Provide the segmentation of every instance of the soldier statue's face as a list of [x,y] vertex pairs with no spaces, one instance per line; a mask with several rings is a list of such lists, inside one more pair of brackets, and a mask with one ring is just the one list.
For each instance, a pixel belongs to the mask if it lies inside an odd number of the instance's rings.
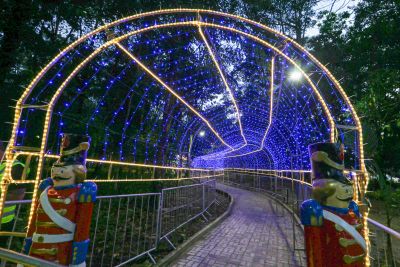
[[326,205],[328,206],[332,206],[340,208],[346,208],[349,206],[349,202],[353,199],[353,189],[352,185],[345,184],[337,181],[335,181],[334,184],[335,190],[336,188],[335,193],[330,196],[326,199]]
[[53,166],[51,169],[51,177],[55,186],[63,186],[68,185],[75,184],[75,179],[76,175],[74,171],[74,165],[70,165],[66,166],[61,166],[63,167]]

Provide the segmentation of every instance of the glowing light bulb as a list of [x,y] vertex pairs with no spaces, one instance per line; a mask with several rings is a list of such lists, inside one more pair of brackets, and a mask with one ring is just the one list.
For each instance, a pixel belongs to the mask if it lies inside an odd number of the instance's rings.
[[205,131],[200,131],[199,134],[200,137],[204,137],[205,135]]
[[296,70],[292,70],[290,74],[289,75],[289,79],[293,81],[299,81],[302,77],[302,73],[300,71]]

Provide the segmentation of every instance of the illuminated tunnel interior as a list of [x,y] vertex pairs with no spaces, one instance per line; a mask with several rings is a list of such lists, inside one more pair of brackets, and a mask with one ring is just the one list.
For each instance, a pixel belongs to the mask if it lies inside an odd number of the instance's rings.
[[[309,157],[307,147],[310,143],[338,140],[344,142],[348,156],[345,163],[347,168],[359,169],[362,156],[359,144],[362,138],[359,120],[345,93],[331,73],[306,50],[289,38],[263,25],[232,15],[212,11],[180,9],[176,10],[163,10],[136,15],[110,23],[78,39],[55,57],[31,83],[22,97],[20,117],[16,118],[15,142],[17,146],[40,147],[48,154],[58,154],[62,133],[87,133],[93,138],[88,158],[155,165],[203,168],[243,168],[285,170],[289,169],[306,170],[310,169]],[[34,132],[37,127],[29,127],[37,123],[44,124],[43,132]]]

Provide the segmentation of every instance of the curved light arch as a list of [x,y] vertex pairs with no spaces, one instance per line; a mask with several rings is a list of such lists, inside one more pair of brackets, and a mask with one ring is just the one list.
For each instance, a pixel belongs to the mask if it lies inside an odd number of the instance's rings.
[[[340,93],[350,110],[357,127],[359,150],[359,156],[361,171],[365,171],[362,133],[360,121],[354,109],[344,91],[338,82],[323,64],[322,64],[306,50],[293,40],[274,30],[266,26],[248,19],[233,15],[215,11],[196,9],[168,9],[134,15],[107,24],[85,35],[68,46],[57,55],[42,69],[27,87],[16,104],[14,121],[11,138],[6,153],[7,164],[6,165],[2,187],[2,193],[0,199],[0,217],[6,193],[5,184],[12,181],[11,172],[11,167],[15,152],[14,152],[18,127],[20,122],[20,118],[25,102],[34,88],[50,68],[60,60],[65,54],[90,37],[111,27],[134,19],[143,17],[163,14],[191,12],[214,14],[232,18],[251,24],[275,34],[290,43],[294,44],[297,48],[305,53],[320,68],[324,71]],[[287,56],[280,50],[267,42],[253,35],[236,29],[216,24],[199,21],[190,21],[186,22],[182,22],[162,24],[148,27],[137,30],[136,34],[154,29],[178,26],[212,27],[237,33],[272,49],[278,54],[286,59],[301,72],[314,91],[323,108],[325,114],[329,119],[331,141],[335,140],[335,123],[329,109],[318,90],[308,76],[294,60]],[[37,189],[39,182],[43,165],[44,153],[47,143],[48,132],[50,124],[52,110],[58,98],[64,89],[76,74],[89,62],[102,51],[108,47],[132,35],[131,32],[104,43],[91,54],[82,61],[71,73],[58,89],[47,106],[46,117],[44,123],[44,129],[41,143],[33,197],[36,198]]]
[[236,115],[238,122],[242,138],[243,138],[245,146],[246,144],[247,146],[247,140],[245,136],[243,131],[243,127],[241,121],[239,108],[236,101],[231,88],[230,87],[220,66],[217,59],[215,57],[214,53],[211,48],[207,39],[203,32],[203,31],[200,25],[199,24],[198,29],[199,33],[211,57],[214,64],[217,69],[224,84],[229,94],[236,111]]
[[[270,106],[268,124],[258,149],[253,151],[238,155],[230,156],[226,156],[226,154],[234,152],[235,150],[229,151],[221,158],[228,158],[235,157],[244,156],[259,152],[262,150],[265,144],[265,141],[267,137],[272,123],[273,115],[273,104],[274,100],[273,95],[274,87],[274,78],[275,72],[274,74],[275,62],[275,55],[271,60],[271,66],[270,87],[270,95],[269,100],[270,98],[269,108]],[[246,145],[248,145],[247,142]]]
[[[178,9],[167,9],[148,12],[128,16],[101,26],[95,30],[86,34],[69,45],[53,58],[38,74],[27,87],[17,102],[16,107],[11,138],[10,139],[10,143],[14,145],[15,143],[15,134],[19,125],[19,116],[22,110],[22,105],[28,96],[30,92],[46,72],[66,53],[81,43],[88,38],[102,31],[114,26],[136,19],[156,15],[175,13],[181,13],[212,14],[230,18],[245,22],[277,35],[282,38],[287,42],[294,44],[297,48],[303,52],[327,74],[330,79],[331,79],[345,101],[351,112],[356,124],[358,134],[360,154],[359,158],[361,170],[365,171],[364,159],[363,142],[362,132],[360,119],[356,113],[354,108],[342,87],[337,80],[325,66],[321,63],[310,53],[293,39],[267,26],[253,20],[235,15],[218,11],[199,9],[180,8]],[[7,161],[11,157],[12,149],[7,149],[6,153]],[[6,166],[5,174],[9,173],[10,171]]]

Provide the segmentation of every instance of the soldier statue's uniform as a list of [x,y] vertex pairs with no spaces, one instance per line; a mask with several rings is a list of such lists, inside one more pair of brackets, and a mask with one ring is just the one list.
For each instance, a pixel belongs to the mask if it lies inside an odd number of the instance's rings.
[[303,202],[301,208],[301,220],[305,230],[305,243],[308,267],[331,266],[339,267],[341,266],[352,267],[365,266],[364,258],[366,254],[367,245],[362,233],[362,221],[358,206],[353,200],[353,191],[352,182],[344,176],[344,157],[343,144],[339,150],[339,146],[333,143],[319,143],[308,146],[311,159],[313,182],[312,198]]
[[92,182],[84,182],[86,175],[86,161],[87,151],[90,145],[90,137],[81,135],[64,134],[61,147],[61,156],[59,160],[53,164],[51,172],[51,177],[41,181],[39,198],[36,205],[36,209],[28,230],[24,246],[24,252],[31,256],[58,263],[62,265],[77,266],[84,266],[89,244],[89,234],[93,208],[97,190],[96,184]]

